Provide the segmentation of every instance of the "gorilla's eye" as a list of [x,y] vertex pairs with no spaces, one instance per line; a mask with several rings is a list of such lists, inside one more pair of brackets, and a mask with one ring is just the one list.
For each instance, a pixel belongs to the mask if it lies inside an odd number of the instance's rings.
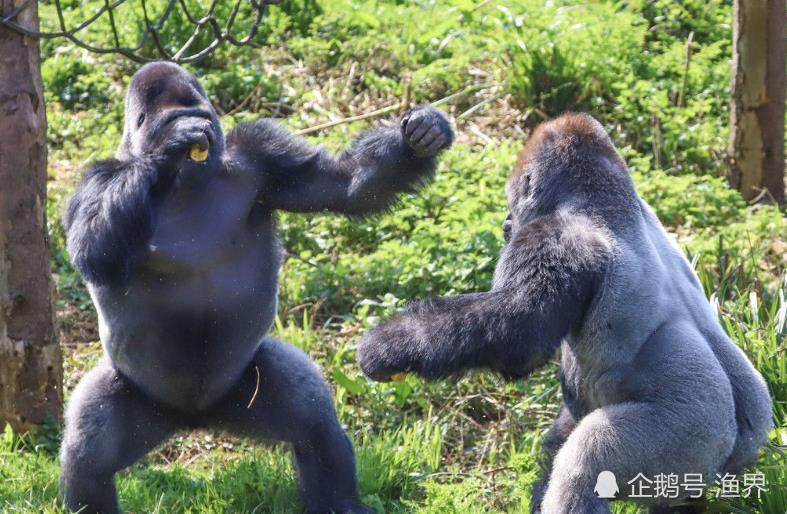
[[143,123],[145,120],[145,114],[143,113],[139,115],[137,122],[138,127],[140,127]]
[[198,104],[199,101],[197,97],[193,94],[190,93],[182,97],[181,102],[183,106],[188,107],[192,107]]

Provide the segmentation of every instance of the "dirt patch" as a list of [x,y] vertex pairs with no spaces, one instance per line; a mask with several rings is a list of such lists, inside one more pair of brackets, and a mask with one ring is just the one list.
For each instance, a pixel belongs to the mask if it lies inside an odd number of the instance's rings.
[[92,308],[82,309],[70,303],[62,302],[58,302],[58,307],[56,313],[60,341],[62,346],[74,346],[80,344],[93,343],[99,340],[97,320],[95,312]]

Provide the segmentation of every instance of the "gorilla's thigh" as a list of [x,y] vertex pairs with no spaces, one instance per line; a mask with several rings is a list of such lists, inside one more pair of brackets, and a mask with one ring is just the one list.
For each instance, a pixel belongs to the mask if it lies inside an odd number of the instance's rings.
[[128,466],[143,456],[181,426],[174,413],[146,396],[105,360],[86,374],[73,393],[67,409],[65,428],[60,458],[62,471],[61,487],[66,505],[73,511],[83,507],[85,512],[113,513],[118,511],[113,474]]
[[332,395],[318,368],[304,352],[290,345],[266,338],[239,382],[228,395],[206,414],[205,419],[211,427],[256,439],[285,441],[292,444],[302,497],[308,512],[366,512],[365,508],[355,502],[355,460],[352,445],[339,423],[333,404]]
[[314,426],[325,427],[325,423],[336,419],[331,392],[315,363],[303,352],[294,346],[266,338],[261,344],[254,358],[232,390],[204,414],[204,421],[211,427],[255,438],[263,438],[290,442],[294,442],[307,433]]
[[[626,483],[641,473],[650,478],[662,473],[667,474],[701,473],[707,479],[711,471],[719,468],[732,448],[734,433],[726,440],[720,441],[716,433],[717,429],[703,419],[699,409],[694,408],[694,415],[689,404],[654,402],[623,403],[598,409],[581,420],[555,457],[549,483],[543,501],[543,513],[609,513],[607,502],[596,497],[594,490],[597,478],[603,470],[615,473],[620,494],[616,498],[626,497],[631,487]],[[703,431],[714,431],[704,438]]]

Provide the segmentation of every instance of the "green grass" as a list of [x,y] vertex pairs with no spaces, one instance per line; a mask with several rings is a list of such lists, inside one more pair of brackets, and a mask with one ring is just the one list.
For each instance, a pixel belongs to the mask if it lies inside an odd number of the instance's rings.
[[[782,208],[746,205],[724,180],[730,47],[730,2],[646,0],[592,2],[517,0],[477,3],[467,0],[392,1],[294,0],[274,8],[258,38],[262,49],[227,47],[191,69],[199,76],[229,127],[241,120],[274,114],[296,129],[394,104],[409,91],[413,102],[439,101],[457,119],[458,142],[443,158],[435,182],[388,214],[361,221],[326,215],[281,215],[279,230],[288,257],[282,271],[279,320],[273,334],[304,349],[315,358],[334,387],[338,412],[357,449],[362,499],[380,512],[529,512],[529,487],[535,479],[539,445],[560,404],[555,362],[523,381],[507,384],[491,374],[473,373],[457,381],[428,384],[410,376],[402,383],[378,384],[368,381],[356,366],[353,345],[361,333],[412,298],[487,290],[502,239],[500,227],[506,212],[503,186],[527,133],[540,119],[567,110],[588,110],[601,120],[631,167],[639,192],[652,206],[693,263],[724,328],[763,374],[773,394],[776,428],[755,469],[766,474],[770,491],[760,500],[713,500],[713,511],[783,514],[787,511],[787,346],[787,235]],[[49,128],[50,186],[47,207],[65,355],[66,395],[100,356],[89,298],[65,256],[60,211],[85,162],[112,154],[120,138],[123,90],[136,65],[113,57],[87,56],[54,39],[44,43],[43,71]],[[184,433],[117,477],[123,508],[132,512],[295,512],[299,507],[289,456],[283,448],[265,449],[220,434]],[[35,433],[0,435],[0,512],[62,512],[57,500],[59,426],[54,421]],[[374,121],[340,125],[309,138],[337,150]],[[132,38],[139,28],[134,8],[128,7],[120,38]],[[80,19],[101,1],[73,2],[67,16]],[[51,5],[40,5],[44,24],[53,21]],[[175,25],[166,37],[184,39],[185,27]],[[615,512],[638,512],[634,505],[615,504]]]

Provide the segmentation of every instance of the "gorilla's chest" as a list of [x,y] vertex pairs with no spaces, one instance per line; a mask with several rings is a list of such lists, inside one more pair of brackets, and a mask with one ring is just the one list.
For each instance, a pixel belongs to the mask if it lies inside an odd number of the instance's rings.
[[101,340],[114,365],[148,393],[162,401],[183,408],[205,405],[224,392],[248,364],[261,339],[269,329],[276,312],[277,279],[280,262],[280,251],[275,237],[271,213],[254,207],[254,200],[242,191],[214,191],[220,202],[205,191],[185,195],[162,204],[158,214],[156,229],[147,251],[124,290],[106,287],[90,290],[98,309]]
[[226,391],[247,366],[262,339],[271,327],[277,308],[277,279],[279,260],[277,248],[273,239],[268,245],[248,249],[250,257],[197,274],[167,275],[146,271],[136,274],[125,290],[91,290],[99,315],[99,326],[101,341],[114,366],[154,398],[176,407],[188,410],[206,406]]
[[224,177],[218,177],[198,188],[182,188],[166,196],[158,205],[155,229],[148,247],[145,266],[166,273],[195,275],[213,272],[220,268],[241,266],[246,256],[264,251],[273,241],[271,214],[262,211],[255,203],[255,190],[250,184]]

